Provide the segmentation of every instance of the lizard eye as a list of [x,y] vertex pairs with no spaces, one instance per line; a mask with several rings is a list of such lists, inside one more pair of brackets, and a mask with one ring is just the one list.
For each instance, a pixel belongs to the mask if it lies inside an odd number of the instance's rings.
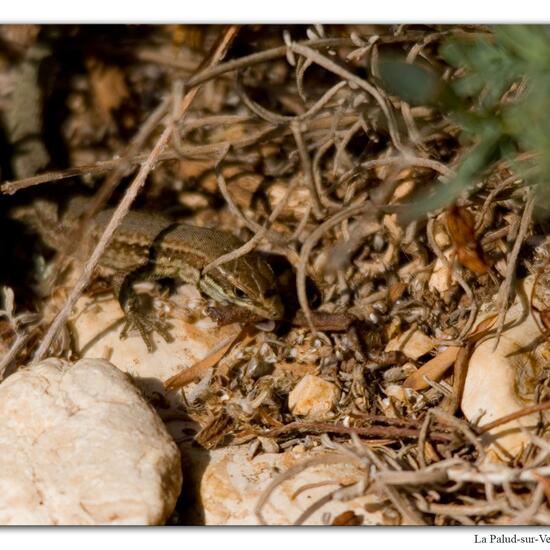
[[234,294],[236,297],[241,299],[246,297],[246,293],[240,289],[235,287]]

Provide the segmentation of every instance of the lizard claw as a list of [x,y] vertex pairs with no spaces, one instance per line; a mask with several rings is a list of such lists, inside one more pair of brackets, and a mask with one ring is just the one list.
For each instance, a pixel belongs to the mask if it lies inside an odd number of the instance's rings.
[[152,333],[156,332],[167,342],[174,341],[169,331],[172,326],[150,314],[143,312],[137,303],[137,300],[131,300],[126,304],[125,311],[126,321],[120,335],[121,340],[126,338],[130,330],[137,329],[149,352],[154,352],[155,346],[152,337]]

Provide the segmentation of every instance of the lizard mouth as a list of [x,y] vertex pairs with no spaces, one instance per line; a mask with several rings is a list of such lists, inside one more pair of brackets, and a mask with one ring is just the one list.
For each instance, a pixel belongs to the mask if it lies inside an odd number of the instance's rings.
[[269,319],[274,320],[279,320],[283,317],[284,313],[284,307],[282,302],[278,296],[273,296],[269,301],[263,304],[261,308],[264,312],[263,314]]
[[236,291],[236,289],[223,289],[208,278],[202,278],[199,283],[199,288],[206,294],[218,302],[233,304],[249,311],[263,318],[274,320],[278,320],[282,318],[284,313],[284,306],[278,294],[263,297],[261,301],[253,299],[246,295],[244,291]]
[[236,299],[232,300],[234,304],[255,314],[263,318],[276,321],[281,319],[284,314],[284,307],[279,297],[276,296],[260,303],[255,302],[244,299]]

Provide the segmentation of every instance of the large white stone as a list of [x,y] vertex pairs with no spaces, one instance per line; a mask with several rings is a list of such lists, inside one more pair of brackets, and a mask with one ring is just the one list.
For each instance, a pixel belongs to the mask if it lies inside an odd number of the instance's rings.
[[[197,485],[198,496],[203,508],[200,521],[207,525],[259,525],[255,510],[259,499],[272,481],[292,467],[323,457],[334,457],[334,452],[319,449],[308,451],[298,448],[280,453],[265,453],[250,459],[247,446],[220,449],[208,452],[192,449],[186,450],[185,454],[191,459],[193,470],[190,474]],[[288,478],[274,490],[262,510],[264,521],[269,525],[292,525],[311,504],[340,488],[364,479],[366,473],[349,459],[341,463],[328,462],[316,464]],[[324,504],[305,520],[304,525],[317,525],[330,524],[339,515],[348,511],[354,512],[363,525],[387,524],[399,521],[395,514],[390,514],[382,499],[372,489],[363,495],[347,500],[334,499]]]
[[[462,409],[467,419],[482,426],[534,404],[534,390],[548,363],[549,347],[537,326],[529,302],[533,278],[531,277],[518,285],[518,294],[514,303],[506,315],[506,327],[496,348],[494,336],[483,341],[477,346],[470,359],[462,402]],[[494,429],[483,436],[483,440],[487,446],[488,457],[493,460],[507,460],[518,455],[529,442],[529,432],[533,433],[539,421],[539,414],[534,413],[509,422]],[[546,420],[550,419],[550,414],[545,411]]]
[[59,359],[49,359],[35,366],[20,369],[0,384],[0,525],[25,525],[162,524],[172,512],[181,489],[182,477],[179,451],[162,422],[127,376],[106,361],[84,359],[73,365]]

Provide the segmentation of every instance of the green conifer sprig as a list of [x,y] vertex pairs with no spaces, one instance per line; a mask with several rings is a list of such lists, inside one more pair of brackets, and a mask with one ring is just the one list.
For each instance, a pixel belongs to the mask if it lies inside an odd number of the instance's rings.
[[[463,193],[469,191],[487,175],[495,163],[505,160],[511,162],[518,176],[524,178],[526,184],[536,186],[538,214],[550,215],[550,146],[550,26],[503,25],[492,27],[493,34],[477,34],[470,37],[453,37],[443,44],[439,51],[442,58],[449,64],[460,70],[458,76],[449,82],[434,86],[434,75],[427,70],[424,79],[416,77],[414,97],[422,97],[422,85],[425,91],[424,97],[463,130],[461,141],[466,150],[456,167],[456,177],[450,182],[440,183],[414,203],[410,217],[416,217],[446,206],[454,201]],[[533,153],[529,161],[517,162],[521,153]],[[434,89],[438,90],[437,96],[432,95]]]

